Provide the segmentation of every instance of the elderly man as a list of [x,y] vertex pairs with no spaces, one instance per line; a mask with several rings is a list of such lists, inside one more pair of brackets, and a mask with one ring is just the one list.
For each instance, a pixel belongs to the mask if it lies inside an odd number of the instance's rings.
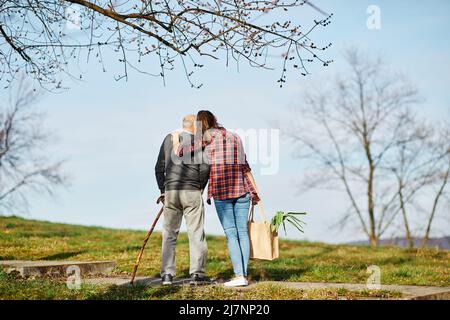
[[[172,135],[170,134],[165,137],[161,147],[155,169],[156,178],[161,194],[160,198],[165,203],[163,229],[161,277],[163,285],[171,285],[175,274],[175,247],[183,216],[185,217],[189,239],[191,284],[196,284],[205,281],[205,268],[207,257],[207,247],[204,230],[204,208],[202,192],[206,185],[209,177],[209,165],[205,164],[194,154],[190,155],[189,161],[179,159],[172,151]],[[179,139],[186,142],[194,140],[196,115],[189,115],[183,118],[183,132],[179,135]]]

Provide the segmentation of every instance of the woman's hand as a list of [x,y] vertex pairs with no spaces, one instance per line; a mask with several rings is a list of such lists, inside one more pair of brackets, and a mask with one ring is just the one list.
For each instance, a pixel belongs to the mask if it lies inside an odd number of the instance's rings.
[[252,205],[257,205],[261,200],[258,193],[253,193],[251,199],[252,197]]
[[179,139],[180,133],[179,131],[174,131],[171,133],[172,137],[173,151],[176,155],[180,143]]
[[203,140],[208,143],[210,143],[211,142],[213,137],[212,137],[211,133],[211,129],[206,130],[203,134]]
[[178,142],[179,140],[180,132],[177,130],[176,130],[171,133],[172,137],[172,139]]

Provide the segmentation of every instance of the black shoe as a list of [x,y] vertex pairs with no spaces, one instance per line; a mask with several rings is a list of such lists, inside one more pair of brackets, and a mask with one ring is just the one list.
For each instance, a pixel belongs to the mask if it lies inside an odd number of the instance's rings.
[[173,281],[173,276],[170,274],[164,274],[162,277],[162,285],[172,285]]
[[194,285],[203,284],[207,282],[208,281],[206,277],[203,275],[196,274],[192,274],[191,277],[190,281],[190,285]]

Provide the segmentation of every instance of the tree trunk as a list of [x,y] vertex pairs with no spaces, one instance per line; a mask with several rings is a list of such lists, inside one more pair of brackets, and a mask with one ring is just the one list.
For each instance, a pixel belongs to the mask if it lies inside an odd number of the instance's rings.
[[373,195],[373,180],[374,170],[373,165],[370,165],[370,170],[368,182],[368,190],[367,194],[368,198],[368,209],[370,224],[370,238],[371,246],[373,247],[377,247],[378,245],[378,237],[376,233],[375,212],[374,208]]
[[[368,211],[370,226],[369,224],[370,232],[370,242],[372,247],[378,247],[378,236],[376,232],[375,206],[374,203],[374,179],[375,167],[371,151],[371,146],[370,142],[366,133],[363,135],[364,143],[364,147],[369,165],[369,174],[367,182],[367,191]],[[366,130],[366,125],[364,125],[364,130]]]
[[371,247],[378,247],[379,243],[379,240],[377,236],[370,235],[370,243]]
[[430,216],[428,222],[425,234],[422,241],[422,247],[426,246],[428,242],[431,229],[431,225],[434,218],[437,206],[446,186],[447,185],[450,174],[450,165],[444,175],[444,177],[443,182],[434,200],[433,205]]
[[408,246],[409,248],[413,248],[414,246],[414,242],[411,234],[408,220],[407,215],[402,189],[403,188],[402,183],[404,182],[400,181],[399,182],[399,190],[398,195],[399,193],[400,206],[403,218]]

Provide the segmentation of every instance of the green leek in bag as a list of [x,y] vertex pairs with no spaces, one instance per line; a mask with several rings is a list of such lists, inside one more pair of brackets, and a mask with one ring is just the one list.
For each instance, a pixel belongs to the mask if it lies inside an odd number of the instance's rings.
[[304,233],[303,227],[307,224],[306,223],[298,218],[297,215],[305,215],[308,213],[304,212],[288,212],[286,213],[282,211],[278,211],[271,221],[271,224],[273,231],[278,233],[279,228],[282,224],[285,234],[286,234],[286,222],[288,222],[301,232]]

